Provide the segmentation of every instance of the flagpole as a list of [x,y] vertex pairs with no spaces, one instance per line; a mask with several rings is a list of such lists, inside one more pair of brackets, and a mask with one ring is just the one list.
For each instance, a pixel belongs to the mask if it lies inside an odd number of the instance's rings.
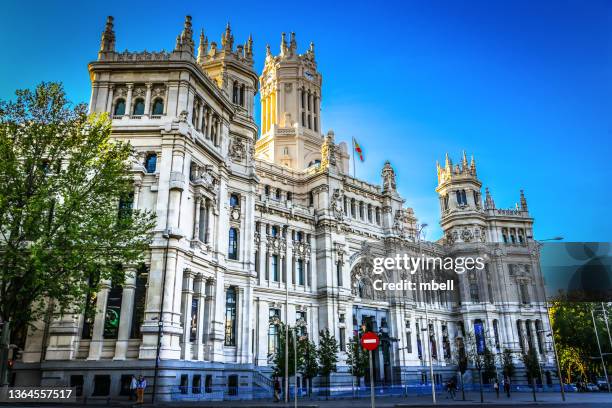
[[352,150],[353,164],[353,168],[354,172],[353,177],[356,178],[356,172],[355,152],[355,140],[353,136],[352,141]]

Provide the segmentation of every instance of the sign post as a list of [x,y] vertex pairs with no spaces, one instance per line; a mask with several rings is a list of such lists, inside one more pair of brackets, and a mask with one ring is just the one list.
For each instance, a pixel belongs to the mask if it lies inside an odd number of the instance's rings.
[[362,336],[361,340],[361,344],[363,348],[369,351],[369,361],[370,377],[371,399],[371,408],[375,408],[375,395],[374,380],[373,357],[373,350],[377,349],[380,343],[380,339],[375,333],[371,332],[367,332]]

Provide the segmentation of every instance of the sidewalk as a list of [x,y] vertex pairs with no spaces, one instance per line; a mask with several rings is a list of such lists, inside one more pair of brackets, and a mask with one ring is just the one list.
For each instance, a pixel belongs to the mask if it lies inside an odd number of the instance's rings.
[[[498,400],[494,393],[484,393],[484,405],[495,407],[511,407],[516,405],[529,406],[579,406],[612,407],[612,394],[604,392],[594,393],[566,393],[566,402],[562,402],[560,394],[554,393],[546,393],[536,394],[537,402],[533,403],[533,397],[531,393],[523,392],[512,394],[510,399],[501,394]],[[190,407],[257,408],[290,408],[294,407],[293,401],[286,405],[282,403],[275,403],[270,400],[249,400],[243,401],[191,402],[179,401],[156,404],[156,406],[175,407]],[[339,408],[343,407],[358,408],[370,407],[370,398],[353,399],[307,400],[298,399],[298,408]],[[411,396],[406,398],[390,397],[376,398],[376,408],[395,408],[433,406],[431,396]],[[447,399],[445,394],[437,395],[437,407],[468,406],[481,405],[479,392],[468,392],[466,396],[466,401],[462,401],[460,392],[455,400]],[[128,407],[132,405],[125,402],[117,406]],[[141,407],[151,407],[151,404],[145,404]]]

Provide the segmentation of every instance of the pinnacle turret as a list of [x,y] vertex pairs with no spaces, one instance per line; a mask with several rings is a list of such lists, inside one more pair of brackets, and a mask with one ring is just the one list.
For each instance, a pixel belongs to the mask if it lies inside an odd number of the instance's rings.
[[108,16],[106,22],[104,31],[102,32],[99,53],[100,54],[108,52],[115,52],[115,42],[114,23],[114,19],[112,16]]
[[198,63],[201,64],[205,61],[206,56],[208,52],[208,38],[205,36],[203,28],[200,34],[198,51],[197,60]]
[[230,53],[233,49],[234,40],[234,36],[231,34],[231,30],[230,23],[228,22],[224,33],[222,37],[221,44],[224,51],[230,51]]
[[528,207],[526,198],[525,197],[524,192],[521,188],[520,193],[520,206],[521,210],[526,212],[528,211]]
[[185,18],[183,30],[182,31],[177,38],[175,49],[175,51],[184,51],[189,53],[193,55],[194,49],[195,44],[193,40],[192,19],[188,14]]

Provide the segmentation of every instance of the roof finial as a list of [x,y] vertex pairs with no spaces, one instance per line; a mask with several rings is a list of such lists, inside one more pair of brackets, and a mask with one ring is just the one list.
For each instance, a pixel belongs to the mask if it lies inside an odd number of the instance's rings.
[[485,209],[495,209],[495,205],[494,201],[491,196],[489,190],[487,186],[485,189]]
[[527,201],[524,194],[524,190],[521,189],[520,192],[520,204],[521,210],[527,212],[528,210],[528,208]]
[[284,31],[282,34],[281,32],[281,40],[280,51],[283,56],[287,54],[287,45]]
[[314,42],[310,42],[310,44],[309,51],[312,57],[314,58],[315,53],[315,49]]
[[462,171],[463,171],[467,170],[468,166],[468,164],[466,152],[467,151],[463,150],[462,155]]
[[252,34],[249,34],[248,40],[247,41],[245,45],[245,54],[248,59],[252,59],[253,55],[253,41]]
[[198,49],[197,62],[200,64],[204,63],[208,50],[208,40],[204,33],[204,29],[201,29],[201,31],[199,39],[199,45]]
[[473,154],[471,157],[470,170],[471,174],[475,177],[476,177],[476,164],[475,159]]
[[188,14],[185,18],[183,30],[177,39],[177,43],[174,51],[184,51],[188,52],[193,55],[194,51],[194,46],[192,25],[191,20],[193,19]]
[[232,34],[231,33],[231,27],[229,21],[228,22],[225,31],[223,37],[222,35],[221,43],[223,50],[228,51],[232,51],[233,49],[234,38]]
[[106,22],[104,31],[102,32],[100,48],[98,53],[115,52],[115,42],[114,23],[114,19],[112,16],[108,16]]
[[452,162],[450,158],[449,157],[448,153],[446,153],[445,158],[445,168],[450,171],[450,170],[452,167]]
[[290,41],[290,50],[292,54],[295,54],[297,50],[297,45],[295,32],[291,32]]

